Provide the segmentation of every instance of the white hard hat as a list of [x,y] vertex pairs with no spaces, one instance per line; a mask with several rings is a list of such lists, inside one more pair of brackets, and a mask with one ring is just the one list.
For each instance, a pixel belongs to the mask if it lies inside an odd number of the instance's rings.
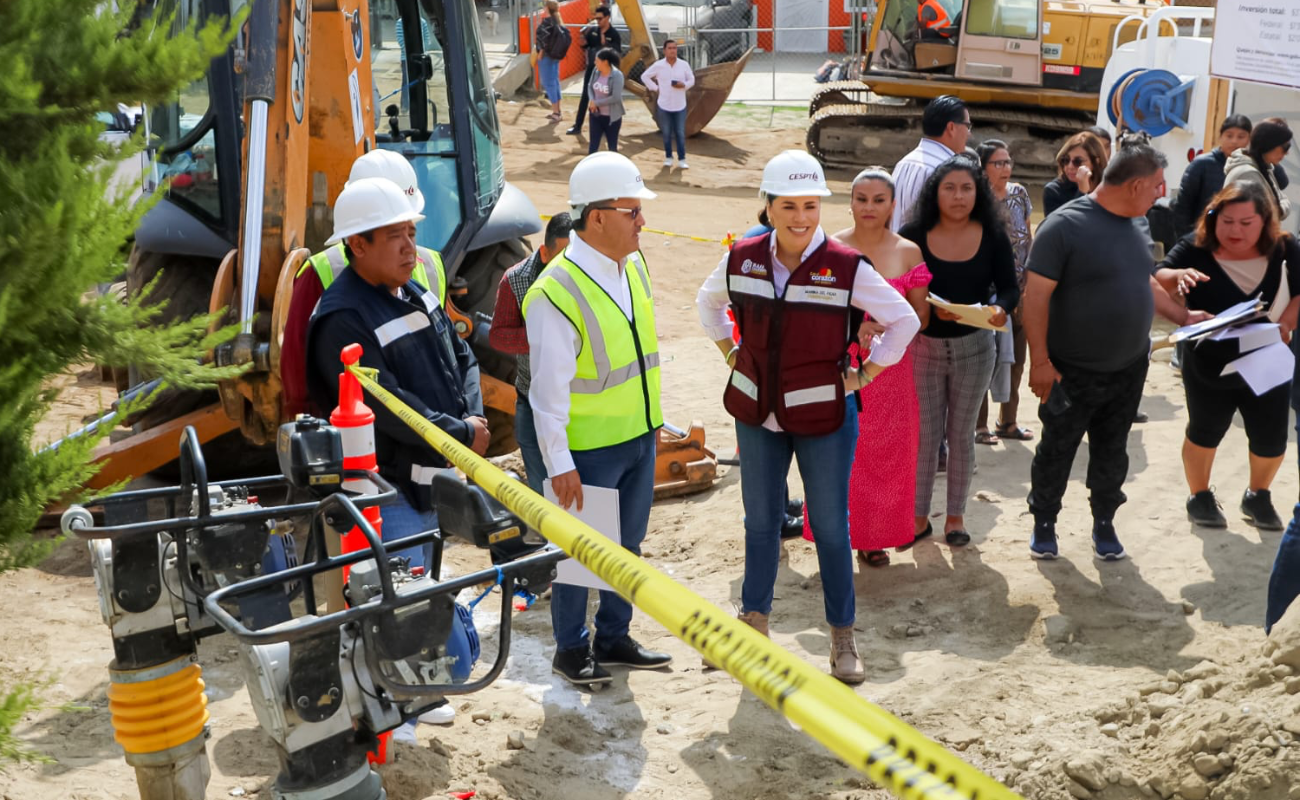
[[385,178],[395,183],[402,189],[414,211],[418,213],[424,210],[424,197],[419,189],[416,173],[410,161],[400,154],[389,150],[377,149],[368,152],[356,159],[351,168],[348,184],[366,178]]
[[827,187],[823,169],[817,159],[805,151],[797,150],[786,150],[773,157],[764,168],[760,190],[761,195],[784,197],[828,196],[832,194]]
[[569,181],[569,204],[576,210],[595,202],[623,197],[647,199],[654,199],[657,195],[645,186],[638,168],[630,159],[618,153],[603,151],[585,157],[575,166]]
[[425,216],[412,209],[400,186],[385,178],[364,178],[348,182],[336,200],[334,207],[334,233],[324,244],[333,245],[351,236],[395,224],[423,220]]

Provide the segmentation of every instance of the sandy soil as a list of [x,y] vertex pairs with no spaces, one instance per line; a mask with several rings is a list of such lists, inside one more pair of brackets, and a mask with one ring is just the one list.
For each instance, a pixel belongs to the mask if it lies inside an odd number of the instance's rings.
[[[968,521],[974,544],[958,552],[931,541],[857,576],[859,640],[869,675],[859,692],[1031,797],[1300,798],[1300,765],[1297,648],[1261,655],[1265,584],[1279,535],[1248,528],[1234,511],[1246,479],[1245,439],[1238,425],[1227,438],[1215,479],[1231,520],[1227,531],[1196,530],[1185,520],[1180,450],[1184,420],[1182,389],[1166,358],[1152,366],[1143,407],[1152,419],[1131,433],[1129,501],[1116,519],[1131,559],[1103,565],[1092,560],[1081,454],[1060,523],[1064,559],[1043,565],[1028,558],[1025,503],[1032,445],[1013,442],[981,448]],[[397,761],[382,770],[392,800],[445,797],[448,790],[477,790],[479,798],[602,800],[617,798],[881,798],[887,796],[781,720],[725,674],[702,672],[693,651],[641,616],[633,624],[636,637],[678,658],[670,673],[617,673],[614,688],[591,696],[560,684],[549,675],[549,616],[544,603],[516,616],[517,642],[505,677],[487,691],[460,701],[458,718],[450,728],[420,727],[420,747],[399,746]],[[50,675],[49,702],[84,704],[88,711],[48,711],[31,717],[22,733],[54,763],[11,767],[0,778],[0,795],[10,799],[136,797],[133,775],[113,743],[104,696],[111,652],[82,546],[67,543],[43,566],[0,577],[12,614],[0,627],[8,646],[0,650],[0,682]],[[763,163],[778,150],[801,145],[802,128],[767,129],[767,120],[733,113],[691,143],[690,172],[661,171],[657,137],[642,109],[631,107],[622,142],[660,198],[645,205],[650,227],[708,238],[746,229],[759,208],[754,192]],[[717,452],[730,454],[735,438],[719,400],[725,367],[695,321],[693,298],[700,281],[723,253],[719,245],[646,233],[641,242],[656,276],[666,415],[677,424],[702,419]],[[725,467],[713,491],[655,505],[645,550],[648,560],[721,605],[738,596],[742,564],[738,473]],[[211,697],[211,797],[269,795],[276,760],[247,703],[231,640],[219,636],[204,643],[201,654]],[[535,104],[501,103],[509,174],[545,214],[563,209],[569,171],[585,151]],[[772,638],[823,669],[829,649],[814,550],[798,540],[779,576]],[[90,378],[69,382],[68,401],[49,422],[52,431],[97,407]],[[825,221],[832,228],[848,224],[845,174],[837,174]],[[1289,461],[1274,488],[1282,513],[1296,494],[1297,473]],[[451,561],[466,568],[483,562],[463,549]],[[522,731],[525,749],[507,749],[507,735]],[[1037,429],[1031,406],[1020,421]]]

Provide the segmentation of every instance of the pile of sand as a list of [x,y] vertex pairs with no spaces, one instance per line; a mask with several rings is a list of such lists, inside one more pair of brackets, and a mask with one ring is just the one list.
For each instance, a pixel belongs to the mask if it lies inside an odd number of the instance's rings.
[[1085,800],[1106,800],[1141,796],[1187,800],[1297,800],[1300,796],[1300,604],[1295,604],[1275,628],[1259,654],[1224,664],[1204,661],[1181,673],[1171,670],[1162,681],[1152,682],[1092,713],[1097,729],[1086,748],[1067,753],[1056,743],[1044,740],[1041,749],[1010,754],[1008,762],[993,766],[994,773],[1028,799],[1076,797]]

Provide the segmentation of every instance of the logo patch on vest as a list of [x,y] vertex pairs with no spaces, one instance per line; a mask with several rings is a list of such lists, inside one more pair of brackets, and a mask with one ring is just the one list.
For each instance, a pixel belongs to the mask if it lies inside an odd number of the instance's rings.
[[811,280],[816,283],[826,285],[834,285],[837,281],[836,277],[829,268],[825,267],[811,275]]
[[742,274],[766,275],[768,270],[761,264],[756,263],[749,259],[745,259],[742,263],[740,269]]

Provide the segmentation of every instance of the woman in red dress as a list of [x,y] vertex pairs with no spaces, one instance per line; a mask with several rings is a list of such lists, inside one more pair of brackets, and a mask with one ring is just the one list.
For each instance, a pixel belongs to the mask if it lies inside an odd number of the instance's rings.
[[[887,370],[861,391],[858,437],[849,490],[849,518],[851,545],[863,565],[878,567],[889,565],[888,547],[906,548],[914,541],[913,516],[919,425],[919,409],[912,373],[911,349],[895,369]],[[852,184],[851,199],[854,226],[832,235],[838,241],[861,252],[884,279],[910,302],[925,329],[929,319],[929,305],[925,300],[931,277],[917,245],[888,230],[895,202],[893,178],[881,167],[863,169]],[[813,539],[805,515],[804,539]]]

